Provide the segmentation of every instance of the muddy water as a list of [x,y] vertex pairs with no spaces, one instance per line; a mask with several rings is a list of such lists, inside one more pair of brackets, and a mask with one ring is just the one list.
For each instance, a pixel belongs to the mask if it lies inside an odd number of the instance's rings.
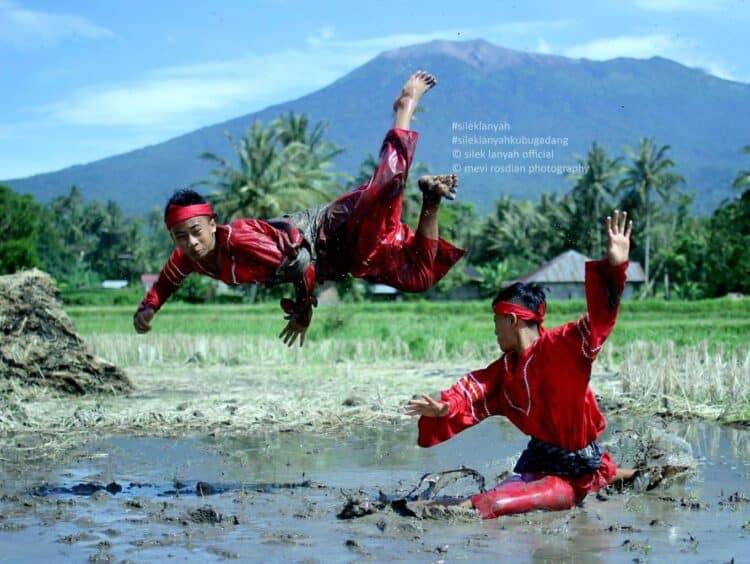
[[[215,561],[220,560],[329,562],[368,559],[376,561],[546,561],[603,562],[663,561],[668,558],[699,562],[747,561],[750,539],[750,432],[702,424],[675,424],[669,429],[688,441],[698,462],[698,472],[686,481],[639,494],[610,492],[586,499],[584,505],[567,512],[530,514],[483,522],[466,517],[420,520],[386,511],[351,520],[336,519],[347,494],[375,498],[381,490],[390,494],[409,491],[424,472],[455,468],[463,464],[478,470],[490,480],[510,466],[527,441],[513,428],[499,420],[486,422],[445,444],[426,450],[414,447],[414,427],[391,427],[338,436],[307,433],[285,433],[248,437],[141,438],[116,436],[90,438],[67,453],[65,464],[25,462],[22,455],[0,467],[0,561]],[[87,496],[71,494],[73,486],[84,484],[115,485]],[[611,437],[616,430],[644,427],[645,421],[622,420],[610,422]],[[196,495],[197,481],[221,486],[222,494]]]

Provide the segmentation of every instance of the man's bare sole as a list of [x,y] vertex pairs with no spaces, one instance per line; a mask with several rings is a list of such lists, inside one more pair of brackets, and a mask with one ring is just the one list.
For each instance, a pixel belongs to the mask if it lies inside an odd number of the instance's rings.
[[437,84],[437,80],[435,76],[425,71],[418,70],[406,82],[403,87],[401,92],[394,102],[393,108],[396,113],[399,109],[415,108],[422,96],[426,92]]
[[449,175],[425,175],[419,178],[418,183],[419,188],[426,198],[431,198],[438,199],[443,197],[449,200],[455,200],[457,196],[458,178],[454,173]]

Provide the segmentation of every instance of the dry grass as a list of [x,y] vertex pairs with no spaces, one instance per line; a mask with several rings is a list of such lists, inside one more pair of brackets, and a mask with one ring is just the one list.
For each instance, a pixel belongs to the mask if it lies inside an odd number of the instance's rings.
[[425,350],[415,353],[407,342],[398,337],[391,337],[384,339],[326,339],[306,344],[304,348],[296,347],[288,348],[279,339],[270,337],[222,335],[215,336],[178,334],[170,335],[150,335],[146,338],[133,334],[105,334],[88,336],[86,341],[96,354],[118,366],[129,367],[152,367],[196,362],[200,364],[233,366],[266,364],[271,365],[298,366],[312,362],[333,364],[343,362],[352,362],[364,364],[418,360],[428,362],[440,362],[461,361],[468,358],[490,358],[497,353],[497,346],[491,342],[482,347],[467,343],[449,352],[445,341],[440,339],[431,340]]
[[66,433],[86,430],[138,434],[182,434],[193,431],[230,433],[244,433],[256,431],[339,430],[362,426],[376,426],[408,419],[402,414],[403,404],[415,394],[440,390],[476,364],[458,367],[448,374],[442,367],[407,363],[389,363],[387,367],[364,366],[342,362],[334,365],[283,366],[201,367],[192,364],[175,367],[129,371],[136,391],[128,397],[94,396],[72,399],[35,389],[20,389],[0,397],[0,433],[29,431]]
[[[316,347],[289,350],[275,339],[180,336],[137,341],[138,337],[102,336],[88,339],[98,353],[129,367],[128,374],[135,387],[129,396],[90,395],[72,398],[44,388],[15,387],[0,396],[0,459],[7,459],[8,453],[30,459],[53,455],[85,434],[178,435],[195,432],[228,434],[306,430],[340,432],[363,426],[379,427],[385,424],[408,422],[401,409],[414,394],[432,393],[445,388],[470,369],[487,365],[496,356],[468,348],[461,360],[450,359],[439,343],[430,346],[431,362],[409,360],[410,352],[399,340],[344,343],[333,340],[315,343]],[[608,345],[595,366],[594,389],[607,400],[626,400],[629,411],[715,418],[745,410],[750,403],[750,354],[747,350],[711,351],[706,347],[678,349],[671,345],[637,343],[615,352]],[[22,453],[14,446],[21,435],[35,438]],[[621,352],[626,360],[616,365]]]
[[622,394],[637,401],[638,407],[648,410],[664,411],[675,415],[725,417],[738,410],[745,410],[750,403],[750,349],[745,347],[734,350],[724,350],[721,346],[712,351],[704,344],[694,347],[677,349],[671,342],[656,344],[646,342],[637,342],[627,346],[623,352],[623,360],[619,367]]
[[72,322],[56,299],[57,289],[52,279],[44,272],[33,269],[10,275],[0,276],[0,391],[18,384],[29,386],[53,387],[60,391],[73,394],[96,393],[118,393],[130,390],[130,383],[122,372],[111,364],[96,359],[76,332]]
[[[139,336],[107,334],[89,337],[87,341],[96,353],[117,365],[130,367],[132,371],[167,366],[256,367],[265,371],[277,372],[306,370],[310,364],[321,365],[317,372],[337,372],[341,366],[359,366],[358,370],[369,372],[375,364],[381,371],[384,363],[397,372],[402,364],[448,366],[465,365],[468,369],[485,365],[497,355],[496,345],[488,342],[484,348],[468,343],[449,351],[444,340],[432,340],[418,351],[412,351],[408,343],[398,338],[353,340],[327,339],[310,343],[304,348],[287,348],[278,339],[258,336],[246,337],[232,336],[152,335],[146,340]],[[654,343],[638,341],[619,347],[607,344],[595,365],[595,373],[611,375],[596,382],[595,390],[609,400],[627,400],[632,409],[644,412],[746,421],[750,404],[750,347],[731,349],[705,343],[690,347],[677,347],[671,342]],[[451,383],[445,380],[437,389]],[[466,359],[482,359],[472,363]]]

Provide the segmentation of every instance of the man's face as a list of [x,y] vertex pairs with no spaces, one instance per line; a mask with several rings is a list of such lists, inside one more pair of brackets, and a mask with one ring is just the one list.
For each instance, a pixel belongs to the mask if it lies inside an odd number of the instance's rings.
[[170,231],[175,245],[192,259],[197,260],[203,259],[214,249],[216,225],[214,219],[208,216],[197,216],[181,222],[174,225]]
[[515,337],[515,333],[514,329],[515,325],[514,321],[516,320],[515,316],[504,314],[495,314],[494,317],[495,329],[495,333],[499,347],[504,352],[509,352],[514,350]]

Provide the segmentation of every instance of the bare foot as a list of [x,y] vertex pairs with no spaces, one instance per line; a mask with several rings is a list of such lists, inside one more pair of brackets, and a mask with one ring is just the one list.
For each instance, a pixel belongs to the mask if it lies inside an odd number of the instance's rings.
[[626,483],[633,481],[641,472],[637,469],[621,468],[617,468],[615,476],[610,480],[610,484],[617,481],[622,481]]
[[454,174],[449,175],[425,175],[419,178],[418,185],[423,194],[426,199],[439,199],[443,197],[450,200],[455,200],[457,196],[458,177]]
[[395,113],[401,110],[410,110],[413,112],[424,93],[436,85],[437,81],[433,75],[425,71],[418,70],[405,83],[400,94],[394,102],[393,107]]

